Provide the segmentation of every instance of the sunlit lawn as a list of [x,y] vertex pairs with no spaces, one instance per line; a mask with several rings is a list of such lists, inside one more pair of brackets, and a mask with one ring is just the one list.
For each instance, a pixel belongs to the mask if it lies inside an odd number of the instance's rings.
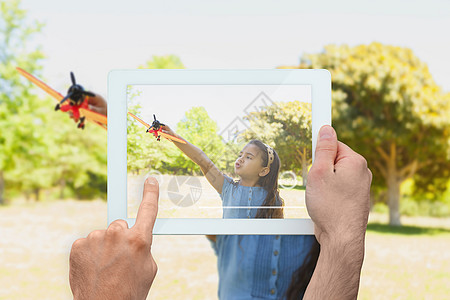
[[[222,204],[220,196],[217,192],[208,182],[204,176],[184,176],[160,175],[156,177],[160,186],[160,194],[158,216],[162,218],[222,218]],[[284,215],[287,218],[309,218],[304,200],[305,190],[302,186],[296,186],[291,189],[281,189],[280,193],[285,204]],[[127,210],[129,218],[135,218],[142,198],[143,184],[146,178],[145,174],[136,176],[128,175],[127,180],[128,186],[127,190],[128,194]],[[173,204],[168,194],[192,195],[192,188],[197,191],[198,201],[189,206]],[[189,184],[180,184],[187,181],[187,179],[194,179],[198,185],[193,187]],[[176,177],[180,185],[175,184]],[[176,186],[176,193],[174,190]]]
[[[59,201],[27,204],[20,200],[8,207],[0,207],[0,299],[72,299],[68,282],[68,257],[71,244],[76,238],[86,236],[91,230],[105,228],[106,224],[106,203],[101,201],[86,202],[70,201]],[[370,224],[366,244],[366,257],[362,273],[360,299],[446,299],[450,293],[450,219],[404,218],[404,223],[415,225],[396,230],[385,225]],[[155,236],[153,252],[159,267],[159,271],[149,297],[153,299],[215,299],[217,288],[216,259],[206,239],[202,236]],[[386,216],[372,215],[372,222],[386,222]]]
[[450,224],[449,219],[421,218],[403,218],[404,227],[396,228],[385,225],[387,221],[387,216],[372,215],[368,230],[366,242],[366,256],[362,272],[360,296],[361,299],[448,299],[450,294]]

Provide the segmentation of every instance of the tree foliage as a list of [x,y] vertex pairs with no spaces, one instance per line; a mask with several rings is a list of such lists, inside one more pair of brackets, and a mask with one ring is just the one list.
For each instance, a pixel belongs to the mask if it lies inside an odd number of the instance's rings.
[[[203,150],[214,163],[220,168],[224,168],[225,159],[223,155],[225,148],[224,144],[221,138],[218,134],[218,125],[214,120],[210,118],[204,107],[193,107],[185,113],[185,117],[176,125],[176,132],[188,141]],[[172,157],[172,164],[178,168],[178,171],[188,174],[193,174],[200,175],[201,171],[198,166],[183,154],[180,152],[174,157]]]
[[26,18],[26,12],[20,8],[20,1],[7,1],[0,3],[0,50],[0,204],[4,203],[4,190],[9,184],[21,185],[23,180],[17,176],[19,168],[28,168],[30,172],[37,172],[27,181],[27,185],[49,185],[48,175],[44,170],[35,168],[38,164],[46,145],[34,128],[44,120],[46,114],[39,106],[38,98],[30,92],[31,83],[24,81],[16,72],[15,67],[19,65],[37,74],[41,68],[39,64],[44,56],[39,48],[31,51],[28,50],[29,39],[40,30],[42,25],[36,22],[30,24]]
[[443,191],[443,182],[449,178],[450,162],[449,144],[450,138],[450,95],[442,92],[441,88],[434,82],[426,64],[416,57],[410,49],[385,45],[378,43],[353,47],[330,45],[325,47],[322,53],[305,55],[300,65],[315,68],[325,68],[331,72],[333,83],[333,125],[337,130],[339,139],[348,144],[367,159],[374,176],[373,187],[376,192],[387,191],[387,199],[390,209],[390,224],[400,225],[399,206],[399,188],[401,183],[408,178],[414,178],[417,184],[417,191],[432,191],[436,193]]
[[[157,142],[151,134],[147,133],[145,128],[133,118],[127,115],[127,170],[138,174],[143,170],[147,171],[160,169],[167,160],[167,151],[175,147],[171,143],[164,141]],[[139,90],[132,88],[128,88],[128,111],[139,116],[141,113],[141,106],[134,101],[135,97],[139,96],[140,92]]]
[[[157,142],[154,137],[146,132],[142,125],[132,118],[128,117],[127,135],[128,155],[128,170],[135,173],[148,172],[155,170],[164,173],[197,175],[201,174],[200,168],[180,151],[173,143],[162,138],[160,142]],[[203,107],[193,107],[185,113],[185,117],[177,123],[175,131],[181,136],[204,151],[219,167],[225,167],[225,160],[223,154],[225,150],[225,146],[217,132],[218,128],[217,123],[211,119]],[[134,105],[129,108],[131,112],[139,114],[140,110],[139,105]]]
[[184,69],[185,67],[178,56],[174,55],[170,55],[160,56],[153,55],[155,56],[152,56],[152,60],[147,61],[144,65],[139,66],[140,69]]
[[40,64],[44,56],[38,46],[31,50],[30,41],[42,29],[42,24],[27,21],[26,12],[20,8],[20,1],[8,1],[0,3],[0,40],[2,45],[0,52],[0,204],[3,200],[3,186],[8,194],[17,191],[27,194],[34,193],[39,200],[39,190],[59,186],[63,197],[66,190],[71,190],[70,194],[85,198],[89,198],[106,195],[106,133],[92,124],[83,131],[77,130],[69,115],[53,111],[55,101],[49,97],[41,98],[34,93],[39,89],[17,73],[15,68],[18,66],[39,77],[41,68]]
[[311,103],[307,103],[298,101],[290,102],[279,102],[273,105],[266,107],[266,109],[255,112],[251,112],[246,118],[250,123],[250,128],[243,133],[244,138],[248,140],[253,139],[258,139],[270,145],[276,150],[280,157],[282,170],[289,171],[302,175],[304,186],[306,183],[306,175],[312,159],[311,144],[312,129],[311,116]]
[[[147,133],[143,129],[142,125],[128,115],[127,120],[127,168],[129,172],[139,173],[143,171],[147,172],[153,170],[167,170],[173,167],[170,161],[170,158],[177,155],[179,150],[171,143],[165,141],[157,142]],[[181,62],[180,58],[174,55],[167,55],[165,56],[153,56],[151,60],[147,61],[144,65],[138,67],[142,69],[180,69],[185,67]],[[128,110],[134,114],[139,116],[141,113],[141,106],[137,103],[136,99],[140,94],[139,88],[130,87],[127,91]]]
[[[63,114],[59,113],[60,121],[56,124],[50,119],[47,124],[49,125],[46,131],[47,139],[52,142],[52,150],[47,153],[49,159],[51,160],[55,174],[54,185],[58,185],[61,189],[61,196],[64,197],[64,189],[69,188],[77,198],[84,199],[91,199],[95,197],[106,198],[107,168],[107,135],[105,131],[92,123],[88,123],[85,130],[80,130],[76,128],[76,124],[69,119],[67,114]],[[54,119],[56,113],[52,113],[52,119]]]

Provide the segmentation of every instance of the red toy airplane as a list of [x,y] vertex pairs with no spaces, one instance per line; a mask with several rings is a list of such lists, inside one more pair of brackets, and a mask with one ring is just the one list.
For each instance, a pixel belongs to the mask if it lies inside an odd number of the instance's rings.
[[187,144],[186,143],[185,141],[181,139],[163,132],[161,127],[165,125],[156,120],[156,116],[154,114],[154,120],[151,126],[133,114],[129,112],[128,113],[128,114],[142,124],[147,127],[147,131],[145,132],[152,133],[153,133],[158,142],[159,140],[160,142],[160,137],[162,136],[170,140],[178,142],[183,144]]
[[88,97],[95,97],[95,94],[84,90],[82,86],[76,83],[74,74],[70,72],[72,84],[65,97],[40,80],[17,66],[17,71],[23,76],[35,84],[59,102],[55,107],[55,111],[60,110],[64,112],[71,111],[75,122],[78,122],[77,128],[85,129],[85,120],[86,118],[105,129],[107,128],[107,117],[88,109]]

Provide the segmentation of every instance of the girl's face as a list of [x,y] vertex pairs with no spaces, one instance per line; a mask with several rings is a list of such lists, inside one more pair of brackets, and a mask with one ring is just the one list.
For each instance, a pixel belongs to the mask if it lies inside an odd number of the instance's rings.
[[244,179],[259,179],[260,176],[265,176],[268,172],[268,168],[261,165],[263,163],[261,150],[255,145],[251,144],[247,144],[242,150],[239,154],[239,156],[235,162],[235,173]]

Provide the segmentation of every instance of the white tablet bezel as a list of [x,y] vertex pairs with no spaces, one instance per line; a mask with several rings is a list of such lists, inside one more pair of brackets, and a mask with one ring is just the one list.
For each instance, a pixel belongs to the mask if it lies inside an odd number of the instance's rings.
[[[189,84],[197,85],[311,85],[312,113],[312,133],[313,161],[317,134],[322,125],[331,125],[331,74],[326,70],[302,69],[244,70],[144,70],[114,70],[109,73],[108,80],[108,201],[107,211],[108,217],[108,225],[115,220],[120,219],[126,220],[130,227],[134,225],[136,219],[127,217],[127,85],[171,85]],[[154,229],[154,234],[298,234],[314,234],[313,222],[309,219],[224,219],[202,218],[157,218]]]

